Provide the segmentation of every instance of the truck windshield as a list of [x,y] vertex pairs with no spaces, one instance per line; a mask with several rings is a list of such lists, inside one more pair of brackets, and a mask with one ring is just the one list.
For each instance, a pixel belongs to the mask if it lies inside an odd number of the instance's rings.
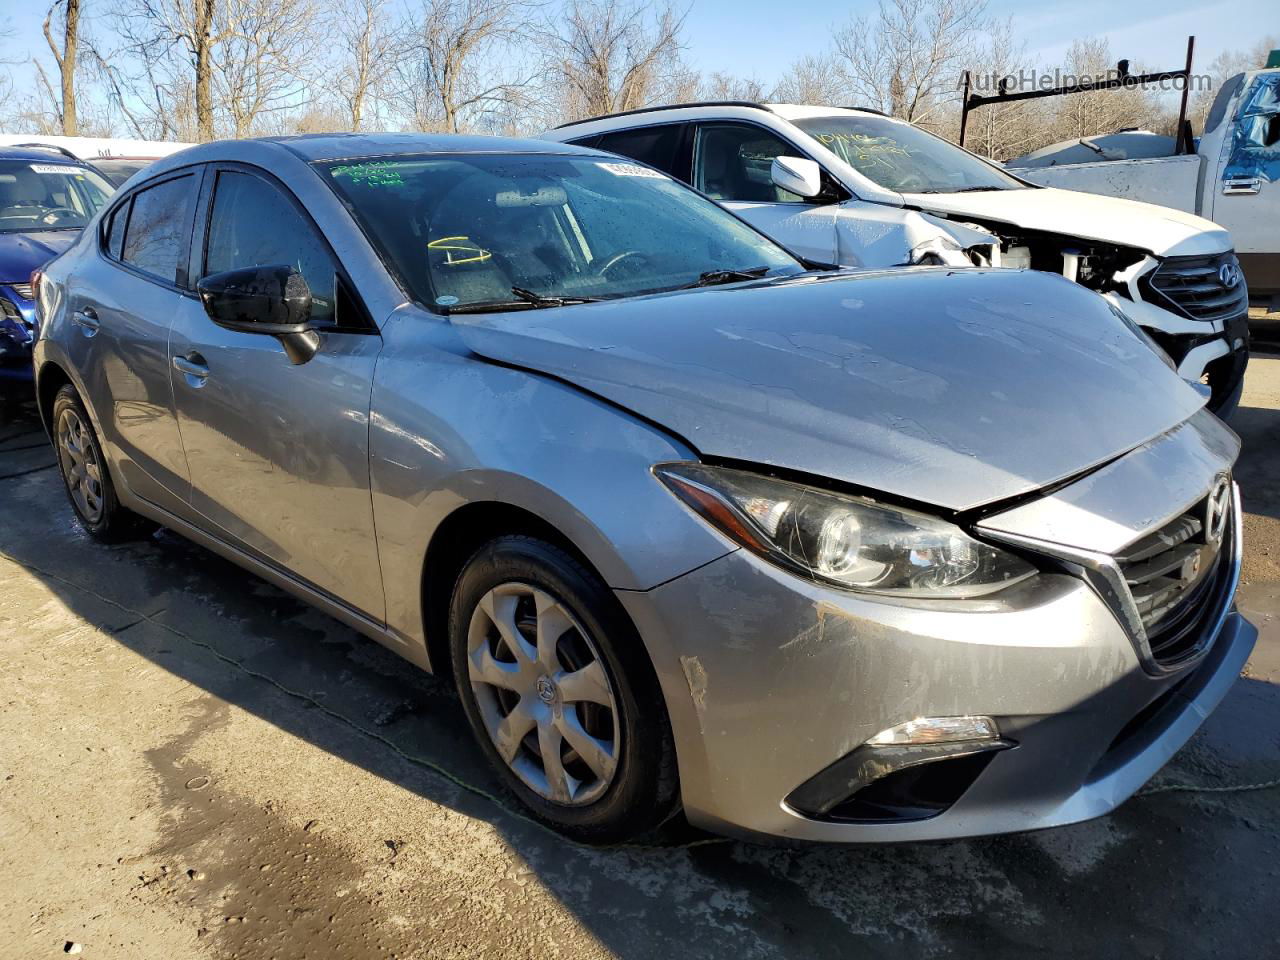
[[24,232],[83,228],[112,194],[113,188],[98,174],[84,167],[69,163],[48,162],[20,159],[0,159],[0,233]]
[[788,253],[698,193],[649,167],[611,157],[522,154],[461,154],[325,163],[326,176],[407,289],[419,302],[452,312],[553,305],[635,295],[702,283],[725,282],[799,273],[805,269]]
[[844,114],[794,119],[794,124],[830,150],[860,173],[882,187],[902,193],[945,193],[969,191],[1019,189],[1022,184],[966,151],[909,123],[877,116]]

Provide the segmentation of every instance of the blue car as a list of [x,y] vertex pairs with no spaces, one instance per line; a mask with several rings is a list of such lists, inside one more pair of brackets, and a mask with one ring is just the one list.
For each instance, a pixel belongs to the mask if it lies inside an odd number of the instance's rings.
[[85,164],[61,152],[47,148],[0,147],[0,388],[32,382],[31,347],[35,334],[35,307],[31,274],[65,250],[113,193],[113,188],[104,177]]

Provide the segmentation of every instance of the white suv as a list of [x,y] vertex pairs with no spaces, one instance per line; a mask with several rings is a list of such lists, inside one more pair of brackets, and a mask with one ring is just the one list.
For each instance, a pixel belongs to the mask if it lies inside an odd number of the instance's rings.
[[566,124],[542,135],[546,139],[603,149],[642,161],[694,186],[799,255],[818,262],[867,267],[932,264],[1020,267],[1059,272],[1108,298],[1143,328],[1170,355],[1183,378],[1208,383],[1211,410],[1228,417],[1238,403],[1248,357],[1247,292],[1227,231],[1207,220],[1169,208],[1030,184],[996,165],[908,123],[871,110],[725,101],[644,109]]

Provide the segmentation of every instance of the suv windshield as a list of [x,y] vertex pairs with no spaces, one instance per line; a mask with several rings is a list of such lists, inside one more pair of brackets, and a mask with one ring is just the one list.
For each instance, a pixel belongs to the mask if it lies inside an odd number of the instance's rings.
[[869,115],[832,115],[799,119],[792,122],[859,172],[882,187],[902,193],[942,193],[983,190],[1021,189],[1021,183],[961,148],[905,122]]
[[95,171],[74,164],[20,159],[0,159],[0,233],[27,232],[43,230],[82,229],[111,196],[114,188]]
[[788,253],[697,193],[650,168],[613,158],[528,154],[477,154],[333,162],[319,165],[365,231],[417,301],[449,310],[488,304],[544,306],[566,301],[629,296],[705,282],[727,282],[803,272],[803,267]]

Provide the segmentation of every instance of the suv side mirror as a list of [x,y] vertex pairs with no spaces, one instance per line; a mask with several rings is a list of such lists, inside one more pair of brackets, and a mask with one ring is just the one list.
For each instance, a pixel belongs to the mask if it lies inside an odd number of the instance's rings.
[[771,169],[771,180],[775,186],[808,199],[816,197],[822,192],[821,169],[817,162],[807,158],[780,156],[773,158]]
[[206,276],[197,283],[197,292],[207,314],[213,322],[227,329],[245,333],[277,336],[293,364],[306,363],[320,346],[320,336],[309,323],[312,307],[312,294],[304,277],[291,266],[282,264],[238,269]]

